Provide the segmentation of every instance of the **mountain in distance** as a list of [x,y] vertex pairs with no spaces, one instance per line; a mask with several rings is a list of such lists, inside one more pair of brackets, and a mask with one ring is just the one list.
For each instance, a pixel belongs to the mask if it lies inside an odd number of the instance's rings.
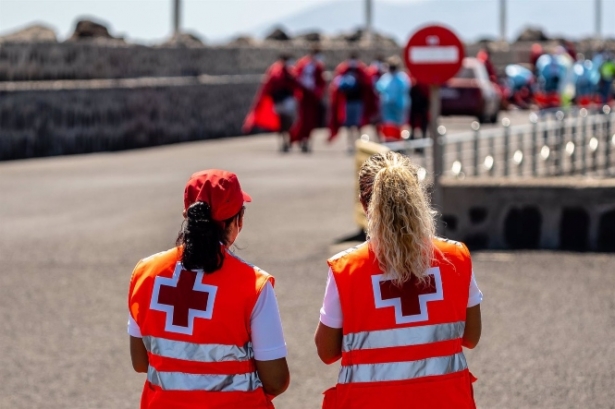
[[[495,0],[410,0],[404,3],[373,0],[373,18],[375,30],[396,39],[400,44],[405,43],[411,33],[419,27],[429,23],[442,23],[452,28],[464,41],[475,41],[482,38],[499,38],[499,2]],[[514,40],[522,29],[529,26],[542,28],[549,37],[559,36],[574,39],[589,37],[593,35],[594,25],[594,3],[587,0],[508,0],[508,40]],[[293,35],[309,31],[317,31],[329,34],[351,31],[363,25],[364,0],[351,0],[349,1],[334,1],[317,5],[309,9],[249,30],[250,34],[262,37],[274,27],[282,27]],[[615,1],[605,1],[603,5],[603,35],[615,38],[615,25],[609,23],[613,20],[607,16],[615,16]]]

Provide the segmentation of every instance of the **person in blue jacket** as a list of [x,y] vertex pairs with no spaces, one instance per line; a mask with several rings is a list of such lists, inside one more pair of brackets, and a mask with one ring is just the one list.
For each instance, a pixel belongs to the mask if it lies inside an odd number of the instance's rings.
[[401,62],[398,57],[392,57],[387,60],[388,70],[376,83],[376,89],[380,97],[380,103],[382,122],[385,124],[392,124],[400,127],[407,122],[407,114],[410,104],[410,80],[406,73],[399,69]]

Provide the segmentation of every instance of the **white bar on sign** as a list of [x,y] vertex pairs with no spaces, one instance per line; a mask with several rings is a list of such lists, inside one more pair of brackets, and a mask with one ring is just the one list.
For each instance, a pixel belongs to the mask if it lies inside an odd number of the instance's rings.
[[418,46],[410,48],[410,60],[416,64],[426,64],[449,63],[455,63],[459,61],[459,51],[457,47],[453,46]]

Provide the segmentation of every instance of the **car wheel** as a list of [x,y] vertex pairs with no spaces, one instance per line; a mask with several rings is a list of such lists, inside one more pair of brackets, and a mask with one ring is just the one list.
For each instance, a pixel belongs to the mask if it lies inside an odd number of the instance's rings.
[[498,112],[496,111],[491,115],[489,119],[489,123],[494,124],[498,122]]

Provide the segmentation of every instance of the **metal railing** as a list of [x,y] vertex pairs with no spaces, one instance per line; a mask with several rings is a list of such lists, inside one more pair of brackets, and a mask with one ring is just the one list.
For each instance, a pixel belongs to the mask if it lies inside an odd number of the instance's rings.
[[[556,109],[530,113],[528,124],[511,125],[509,118],[502,118],[501,127],[483,130],[477,122],[472,123],[472,130],[448,135],[444,126],[438,128],[438,142],[443,146],[443,175],[459,178],[498,177],[551,177],[581,175],[597,177],[615,177],[615,114],[609,106],[605,106],[598,110],[590,110],[583,108]],[[387,148],[410,155],[424,170],[420,177],[426,177],[433,172],[432,138],[414,140],[407,140],[384,143]]]

